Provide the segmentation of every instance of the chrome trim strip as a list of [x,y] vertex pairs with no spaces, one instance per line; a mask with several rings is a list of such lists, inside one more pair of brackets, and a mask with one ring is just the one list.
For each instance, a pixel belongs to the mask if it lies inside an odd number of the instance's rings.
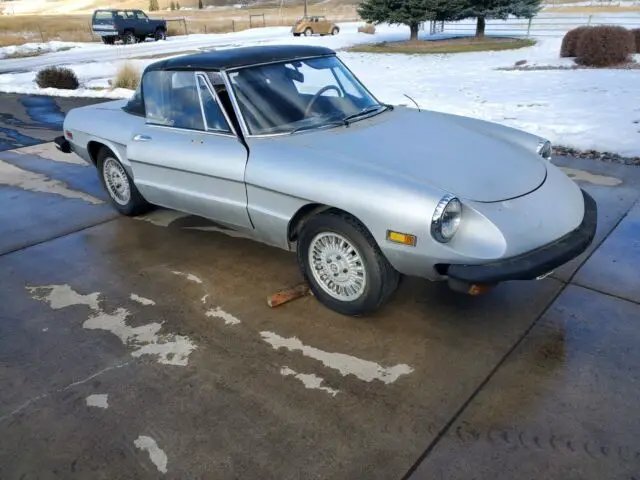
[[451,201],[456,200],[462,205],[455,195],[449,194],[445,194],[440,200],[437,205],[434,211],[431,222],[430,232],[432,236],[436,240],[441,243],[447,243],[454,237],[448,238],[444,237],[441,232],[441,228],[442,216],[446,207]]
[[194,72],[194,81],[198,96],[201,110],[201,114],[203,121],[204,127],[204,131],[209,131],[206,117],[204,110],[203,102],[199,86],[198,79],[198,72]]
[[279,63],[286,63],[295,61],[306,60],[316,58],[322,58],[334,56],[338,56],[334,53],[330,54],[322,55],[317,55],[302,57],[297,57],[289,59],[281,60],[283,59],[272,61],[259,63],[255,64],[247,65],[221,70],[221,72],[231,72],[247,68],[274,64]]
[[[235,136],[237,136],[237,133],[225,110],[224,106],[221,102],[219,97],[212,86],[205,72],[197,72],[197,76],[203,79],[206,87],[213,96],[224,116],[231,133]],[[203,115],[205,119],[205,125],[207,125],[207,131],[220,132],[225,132],[222,130],[209,130],[206,121],[206,115],[204,115],[204,108],[202,105],[203,111]],[[198,87],[198,91],[200,95],[200,91]]]
[[218,136],[222,136],[230,138],[237,138],[235,134],[229,133],[225,133],[221,131],[206,131],[190,129],[174,127],[172,126],[157,124],[149,123],[144,124],[148,127],[150,127],[162,129],[166,129],[172,131],[177,131],[190,133],[195,134],[214,135]]
[[191,170],[186,170],[181,168],[163,165],[157,163],[145,162],[146,161],[133,160],[132,163],[151,166],[152,167],[164,169],[179,172],[186,173],[192,175],[209,178],[222,180],[228,182],[240,184],[244,184],[244,181],[236,180],[224,177],[198,172]]
[[232,87],[230,80],[226,71],[223,70],[219,72],[223,79],[233,107],[240,124],[243,135],[246,138],[250,136],[247,125],[241,111],[235,95],[235,92]]

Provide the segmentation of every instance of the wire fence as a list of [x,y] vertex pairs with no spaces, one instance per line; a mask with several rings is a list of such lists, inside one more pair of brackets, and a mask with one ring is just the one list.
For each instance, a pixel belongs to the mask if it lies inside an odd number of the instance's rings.
[[[631,29],[640,27],[640,15],[629,15],[611,14],[601,15],[597,14],[571,15],[564,16],[558,15],[547,15],[543,14],[530,19],[487,20],[485,30],[487,34],[530,37],[531,36],[563,36],[567,31],[580,26],[615,25]],[[464,20],[457,22],[433,22],[423,26],[424,31],[428,29],[430,33],[464,33],[473,34],[476,30],[476,20]]]

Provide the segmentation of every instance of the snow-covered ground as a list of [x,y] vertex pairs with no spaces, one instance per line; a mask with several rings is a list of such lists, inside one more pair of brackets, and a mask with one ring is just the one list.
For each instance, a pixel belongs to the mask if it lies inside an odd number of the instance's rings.
[[[341,33],[334,37],[293,38],[286,27],[275,27],[228,34],[175,37],[171,41],[119,47],[79,45],[76,49],[35,58],[58,64],[65,64],[75,71],[83,85],[81,91],[39,90],[34,82],[36,68],[24,72],[0,75],[0,91],[59,95],[122,98],[132,94],[127,90],[95,90],[106,86],[126,59],[134,56],[163,53],[149,47],[163,48],[167,52],[179,53],[178,45],[183,50],[215,48],[229,48],[240,45],[305,43],[328,46],[337,50],[341,58],[381,101],[412,106],[405,94],[417,101],[421,108],[470,116],[520,128],[549,138],[553,143],[579,149],[592,149],[615,152],[627,156],[640,156],[640,123],[640,105],[637,100],[638,70],[565,70],[543,71],[503,71],[496,68],[513,66],[517,60],[527,60],[527,65],[551,66],[572,65],[572,60],[558,58],[561,37],[540,37],[534,47],[509,51],[435,55],[368,54],[343,51],[344,47],[358,43],[401,40],[408,36],[408,28],[384,26],[374,35],[357,34],[357,24],[341,25]],[[141,69],[156,59],[129,60]],[[512,33],[501,29],[500,34]]]

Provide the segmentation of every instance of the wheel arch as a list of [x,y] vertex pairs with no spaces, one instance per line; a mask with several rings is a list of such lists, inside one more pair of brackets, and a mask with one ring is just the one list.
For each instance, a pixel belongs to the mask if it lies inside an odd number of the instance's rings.
[[112,152],[123,166],[129,175],[134,178],[130,163],[127,161],[123,151],[124,147],[120,147],[112,142],[105,139],[91,139],[87,144],[87,151],[94,166],[97,166],[97,160],[99,153],[102,148],[106,148]]
[[[351,212],[329,205],[318,203],[310,203],[299,208],[289,221],[287,232],[287,240],[291,243],[295,243],[297,240],[300,232],[306,221],[322,213],[329,211],[349,215],[357,221],[371,233],[371,231],[363,221]],[[372,238],[376,239],[372,234]]]

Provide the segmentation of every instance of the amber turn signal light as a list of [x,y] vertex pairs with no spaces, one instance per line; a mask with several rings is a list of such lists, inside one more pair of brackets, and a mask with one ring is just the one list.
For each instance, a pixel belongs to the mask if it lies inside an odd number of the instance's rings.
[[417,241],[417,237],[413,235],[389,230],[387,232],[387,240],[392,241],[390,242],[398,243],[410,246],[415,246]]

